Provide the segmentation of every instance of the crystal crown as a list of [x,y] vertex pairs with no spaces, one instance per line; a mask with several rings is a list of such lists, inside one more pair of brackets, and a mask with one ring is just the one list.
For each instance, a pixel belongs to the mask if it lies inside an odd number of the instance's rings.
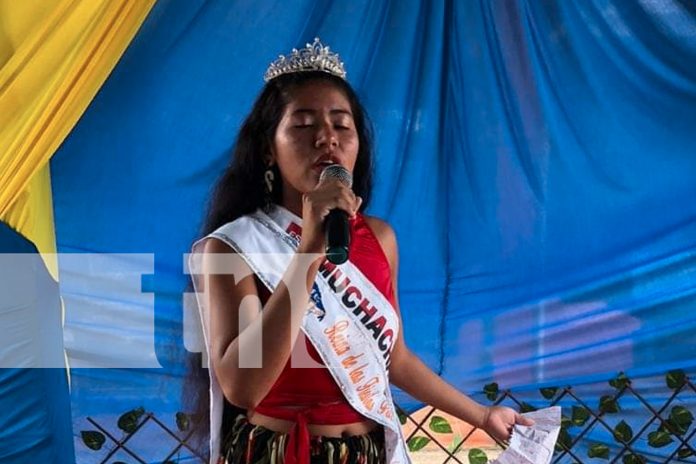
[[316,71],[326,72],[338,77],[345,79],[346,73],[343,62],[341,62],[338,54],[331,52],[328,46],[323,46],[319,38],[315,38],[313,44],[307,43],[305,48],[298,50],[293,48],[289,55],[280,55],[278,59],[272,62],[269,66],[264,75],[264,81],[266,82],[280,75],[297,72]]

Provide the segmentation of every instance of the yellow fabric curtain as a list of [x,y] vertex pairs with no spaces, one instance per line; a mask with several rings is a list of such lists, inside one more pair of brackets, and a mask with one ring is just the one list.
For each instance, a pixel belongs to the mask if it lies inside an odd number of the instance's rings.
[[[154,4],[155,0],[0,0],[0,219],[34,243],[41,253],[56,253],[50,184],[49,160],[82,114],[121,56]],[[46,260],[50,271],[57,278],[55,258]]]

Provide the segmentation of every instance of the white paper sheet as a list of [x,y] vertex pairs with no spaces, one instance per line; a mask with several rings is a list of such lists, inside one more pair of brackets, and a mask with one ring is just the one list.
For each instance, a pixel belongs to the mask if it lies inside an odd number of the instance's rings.
[[523,414],[522,415],[535,421],[534,425],[530,426],[514,425],[509,447],[490,464],[548,464],[551,460],[561,424],[561,407],[555,406]]

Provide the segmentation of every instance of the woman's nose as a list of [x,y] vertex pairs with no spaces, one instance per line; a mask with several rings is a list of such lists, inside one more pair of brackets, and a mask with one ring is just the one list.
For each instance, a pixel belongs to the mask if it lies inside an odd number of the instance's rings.
[[322,124],[319,129],[315,143],[315,147],[319,148],[326,145],[330,147],[338,147],[338,138],[336,132],[331,124]]

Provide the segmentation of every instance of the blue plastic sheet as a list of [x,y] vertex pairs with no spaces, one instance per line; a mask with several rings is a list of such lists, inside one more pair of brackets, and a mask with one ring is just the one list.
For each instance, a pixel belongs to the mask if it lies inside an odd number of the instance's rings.
[[76,462],[73,447],[71,413],[67,371],[64,358],[61,319],[61,306],[57,284],[48,271],[35,246],[0,221],[0,412],[0,461],[4,464],[23,464],[29,462],[48,462],[58,464],[70,464]]
[[[154,274],[143,279],[143,292],[154,292],[156,351],[164,369],[74,371],[73,416],[118,412],[147,402],[151,410],[176,411],[182,374],[181,303],[186,284],[181,258],[197,235],[209,189],[226,164],[238,128],[261,87],[261,77],[270,59],[318,36],[340,54],[376,128],[376,187],[370,213],[388,220],[396,230],[400,249],[400,298],[407,344],[440,374],[464,391],[475,393],[493,379],[505,387],[528,388],[610,378],[621,369],[635,376],[662,373],[672,368],[696,369],[696,136],[696,9],[688,2],[669,0],[558,2],[515,1],[243,2],[178,0],[158,3],[121,61],[51,163],[59,250],[65,252],[154,253]],[[413,409],[419,403],[399,393],[396,402]],[[70,293],[66,297],[68,325],[81,322],[70,318]],[[101,294],[87,295],[98,305]]]

